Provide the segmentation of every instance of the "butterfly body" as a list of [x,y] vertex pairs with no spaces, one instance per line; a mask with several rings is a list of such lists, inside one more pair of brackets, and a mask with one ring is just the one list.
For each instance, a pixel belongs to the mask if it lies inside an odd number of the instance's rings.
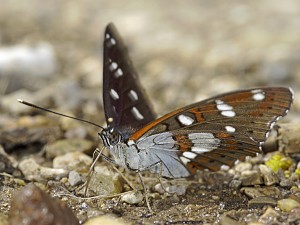
[[291,89],[283,87],[268,87],[247,89],[223,94],[192,104],[169,113],[157,119],[138,79],[137,74],[130,60],[125,47],[119,35],[113,25],[109,24],[106,29],[104,44],[104,71],[103,95],[105,112],[108,128],[102,131],[99,135],[105,145],[110,151],[116,164],[135,171],[142,171],[147,170],[153,173],[158,173],[165,177],[176,178],[190,176],[198,170],[206,169],[215,171],[225,166],[232,166],[238,160],[244,160],[246,156],[254,156],[258,153],[270,130],[278,119],[287,113],[292,103],[293,94]]

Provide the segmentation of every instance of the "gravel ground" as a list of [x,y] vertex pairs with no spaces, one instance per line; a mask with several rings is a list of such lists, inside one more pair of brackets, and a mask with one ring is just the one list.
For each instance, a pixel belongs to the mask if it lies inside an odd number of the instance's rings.
[[[298,224],[300,220],[299,145],[300,79],[300,4],[295,0],[284,2],[274,0],[243,2],[235,0],[229,1],[152,1],[146,2],[129,0],[125,2],[96,0],[76,1],[51,1],[43,2],[35,0],[19,1],[1,0],[0,15],[0,147],[0,224],[102,224],[150,224]],[[140,193],[129,192],[121,197],[107,198],[83,199],[84,190],[79,188],[85,181],[92,159],[93,150],[100,145],[96,128],[78,122],[37,111],[20,104],[15,100],[21,98],[50,109],[105,125],[102,100],[102,45],[104,28],[110,22],[114,22],[125,42],[145,88],[159,116],[174,109],[226,91],[259,86],[278,85],[291,86],[295,92],[295,99],[290,113],[281,121],[270,139],[272,152],[249,159],[226,171],[213,172],[200,172],[192,179],[165,180],[164,184],[170,193],[164,193],[156,178],[149,173],[144,174],[145,182],[150,191],[150,202],[156,214],[150,215]],[[89,196],[110,194],[130,191],[130,185],[107,163],[99,162],[92,177],[88,192]],[[125,176],[136,186],[140,185],[136,174],[122,171]],[[38,219],[31,223],[24,223],[25,216]]]

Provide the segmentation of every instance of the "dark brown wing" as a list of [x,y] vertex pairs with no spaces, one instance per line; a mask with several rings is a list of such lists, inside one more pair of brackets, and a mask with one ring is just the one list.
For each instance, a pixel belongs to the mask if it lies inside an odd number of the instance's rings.
[[[187,167],[192,174],[198,169],[204,169],[217,170],[223,165],[227,165],[232,166],[236,160],[242,160],[247,156],[253,156],[260,151],[260,146],[265,140],[268,133],[276,121],[287,113],[292,103],[293,95],[291,89],[282,87],[265,87],[238,91],[224,94],[196,103],[174,111],[150,123],[131,135],[130,140],[138,143],[144,139],[151,140],[150,137],[155,136],[155,141],[154,146],[173,146],[166,150],[178,150],[178,156]],[[172,138],[167,139],[162,137],[167,137],[171,132]]]
[[127,52],[127,50],[123,42],[114,25],[111,23],[107,25],[105,32],[104,47],[103,86],[103,96],[105,113],[108,125],[116,131],[120,133],[123,137],[128,136],[135,131],[155,119],[155,115],[151,105],[140,83],[136,72]]

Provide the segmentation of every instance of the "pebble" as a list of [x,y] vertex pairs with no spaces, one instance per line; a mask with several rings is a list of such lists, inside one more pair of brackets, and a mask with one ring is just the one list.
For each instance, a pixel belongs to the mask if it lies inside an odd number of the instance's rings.
[[79,221],[73,213],[72,210],[67,207],[65,203],[57,199],[53,199],[45,192],[33,184],[29,184],[18,191],[14,196],[11,202],[11,209],[9,213],[9,225],[54,225],[58,224],[71,225],[79,225]]
[[236,189],[240,188],[242,184],[242,181],[240,180],[233,180],[229,183],[229,187]]
[[277,224],[278,222],[277,218],[281,216],[280,215],[278,211],[277,211],[273,208],[269,206],[263,214],[259,217],[258,221],[264,224]]
[[63,155],[57,156],[53,159],[53,168],[60,169],[64,169],[68,171],[72,171],[73,170],[79,172],[87,172],[89,169],[92,163],[92,158],[89,156],[83,153],[79,152],[71,152]]
[[26,179],[34,181],[40,181],[51,180],[55,180],[59,179],[68,175],[68,171],[67,171],[63,169],[57,169],[40,166],[33,158],[29,158],[21,161],[18,166],[24,175]]
[[234,169],[238,172],[242,173],[244,171],[250,171],[252,168],[252,164],[248,162],[241,162],[237,164]]
[[260,172],[261,172],[264,183],[266,186],[270,186],[276,184],[280,183],[279,182],[279,179],[277,175],[275,174],[273,170],[272,170],[268,167],[266,165],[260,164],[259,166]]
[[63,155],[70,152],[88,152],[92,150],[93,148],[93,143],[90,141],[83,139],[62,139],[64,140],[59,140],[45,146],[45,148],[46,156],[49,158],[53,158],[57,156]]
[[144,197],[143,193],[140,191],[132,191],[124,194],[122,194],[121,199],[122,202],[126,202],[126,203],[134,205],[135,204],[141,203],[143,201]]
[[289,214],[288,217],[288,222],[292,223],[300,220],[300,207],[299,207],[292,209]]
[[275,207],[277,205],[277,201],[274,198],[266,196],[258,196],[260,197],[256,197],[250,200],[249,199],[248,206],[252,208],[257,208],[264,207],[266,205],[270,205]]
[[108,225],[128,225],[132,223],[127,223],[120,218],[116,218],[112,216],[106,215],[105,216],[101,216],[93,218],[85,222],[84,225],[101,225],[99,224]]
[[248,197],[253,198],[259,197],[262,196],[267,196],[275,198],[277,198],[281,197],[281,192],[279,188],[275,187],[271,186],[273,187],[245,187],[241,189],[241,192],[247,195]]
[[81,183],[82,183],[82,179],[79,173],[73,170],[69,172],[68,181],[71,186],[75,186]]
[[123,179],[121,179],[121,176],[117,173],[115,173],[104,166],[96,166],[92,175],[91,178],[88,188],[89,196],[102,195],[108,195],[117,193],[121,193],[123,189]]
[[232,218],[228,216],[223,214],[220,218],[220,225],[245,225],[245,223],[237,221],[238,220],[235,220]]
[[[180,196],[181,195],[185,195],[187,187],[188,186],[182,185],[177,185],[163,184],[163,188],[161,183],[157,183],[159,184],[156,184],[154,188],[155,190],[156,191],[162,194],[166,192],[165,191],[169,193],[174,194],[176,194]],[[164,189],[165,187],[165,190]]]
[[293,199],[289,199],[289,198],[287,199],[283,199],[279,200],[277,204],[278,208],[280,208],[282,211],[289,212],[293,209],[296,208],[300,207],[300,203],[297,201]]
[[289,188],[293,186],[294,184],[295,186],[295,182],[290,179],[286,178],[282,178],[280,181],[279,186],[286,188]]
[[259,171],[255,170],[246,170],[248,171],[243,171],[241,174],[240,180],[242,181],[242,186],[248,186],[259,185],[263,183],[261,175]]

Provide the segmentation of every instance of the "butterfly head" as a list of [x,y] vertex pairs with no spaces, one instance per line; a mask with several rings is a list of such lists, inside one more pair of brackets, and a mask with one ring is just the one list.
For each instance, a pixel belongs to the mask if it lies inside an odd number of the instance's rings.
[[102,140],[103,144],[107,147],[112,147],[116,145],[121,142],[122,137],[121,136],[118,132],[114,131],[114,129],[109,127],[105,129],[104,129],[98,134],[100,139]]

